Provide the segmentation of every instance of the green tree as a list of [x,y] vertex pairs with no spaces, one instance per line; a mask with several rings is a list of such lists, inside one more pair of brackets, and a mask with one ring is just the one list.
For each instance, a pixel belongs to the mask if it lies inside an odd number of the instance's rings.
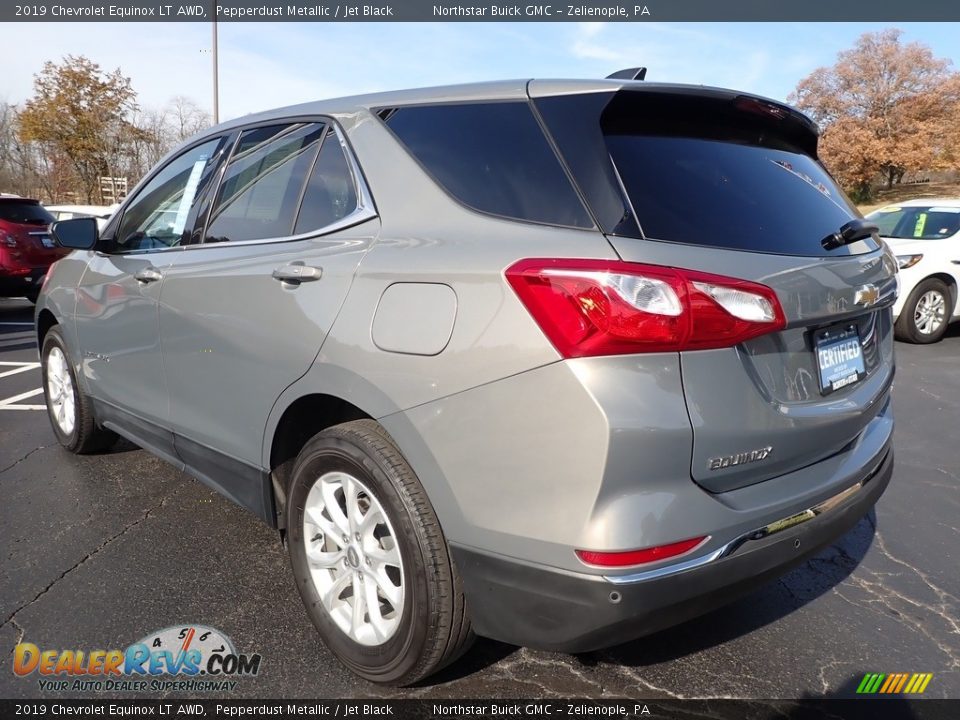
[[129,79],[123,76],[119,69],[109,73],[102,70],[99,65],[82,56],[68,56],[59,64],[48,61],[34,79],[34,92],[18,115],[18,131],[21,141],[38,145],[47,157],[63,158],[75,175],[79,194],[89,203],[101,202],[99,177],[112,175],[122,153],[140,131],[128,120],[137,109],[136,96]]

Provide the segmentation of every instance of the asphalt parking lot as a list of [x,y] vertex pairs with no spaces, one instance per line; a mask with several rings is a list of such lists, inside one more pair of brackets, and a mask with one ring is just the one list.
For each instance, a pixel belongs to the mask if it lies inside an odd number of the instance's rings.
[[786,698],[852,694],[865,672],[933,672],[925,697],[960,697],[960,452],[960,327],[954,326],[943,343],[929,348],[897,344],[898,370],[895,393],[897,467],[891,485],[874,512],[840,542],[782,579],[733,605],[676,628],[607,651],[579,656],[550,654],[482,640],[453,667],[419,687],[395,692],[369,685],[342,668],[320,642],[303,611],[275,533],[198,482],[128,444],[100,456],[74,457],[58,448],[43,410],[31,307],[26,301],[0,299],[0,650],[8,659],[0,669],[0,698],[52,697],[39,691],[35,675],[20,679],[11,672],[12,647],[23,638],[44,648],[120,649],[157,629],[189,622],[216,627],[231,637],[239,651],[263,655],[259,676],[240,680],[231,697],[423,697],[452,698],[587,697],[707,697]]

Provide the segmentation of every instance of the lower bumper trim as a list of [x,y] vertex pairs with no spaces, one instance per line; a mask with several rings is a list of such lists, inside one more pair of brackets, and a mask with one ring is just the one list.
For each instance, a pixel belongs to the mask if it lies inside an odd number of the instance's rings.
[[777,578],[837,540],[861,520],[884,492],[892,475],[893,455],[892,449],[853,486],[806,511],[774,522],[734,541],[705,556],[668,566],[669,573],[650,576],[635,574],[618,583],[611,578],[526,564],[503,556],[496,556],[454,544],[450,547],[462,577],[474,627],[478,635],[531,648],[571,653],[586,652],[616,645],[688,620],[728,603]]
[[864,479],[829,498],[805,510],[772,522],[762,527],[746,533],[705,555],[650,570],[624,575],[604,576],[607,581],[618,585],[642,582],[661,577],[665,577],[698,568],[720,559],[731,556],[751,541],[761,540],[812,520],[840,506],[858,492],[876,475],[884,461],[879,461]]

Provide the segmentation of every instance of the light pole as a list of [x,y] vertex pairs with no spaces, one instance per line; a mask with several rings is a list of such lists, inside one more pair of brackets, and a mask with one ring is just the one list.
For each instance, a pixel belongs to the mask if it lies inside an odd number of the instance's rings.
[[219,99],[218,66],[218,43],[217,14],[216,5],[213,5],[213,12],[214,15],[212,25],[212,60],[213,82],[213,121],[215,125],[219,123]]

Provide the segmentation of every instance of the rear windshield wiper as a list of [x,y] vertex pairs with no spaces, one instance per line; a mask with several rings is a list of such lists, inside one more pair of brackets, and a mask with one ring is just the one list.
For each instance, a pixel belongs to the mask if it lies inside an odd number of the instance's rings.
[[879,227],[875,224],[865,219],[860,218],[856,218],[845,224],[838,231],[827,236],[820,242],[825,250],[832,250],[859,240],[869,237],[875,233],[879,233]]

